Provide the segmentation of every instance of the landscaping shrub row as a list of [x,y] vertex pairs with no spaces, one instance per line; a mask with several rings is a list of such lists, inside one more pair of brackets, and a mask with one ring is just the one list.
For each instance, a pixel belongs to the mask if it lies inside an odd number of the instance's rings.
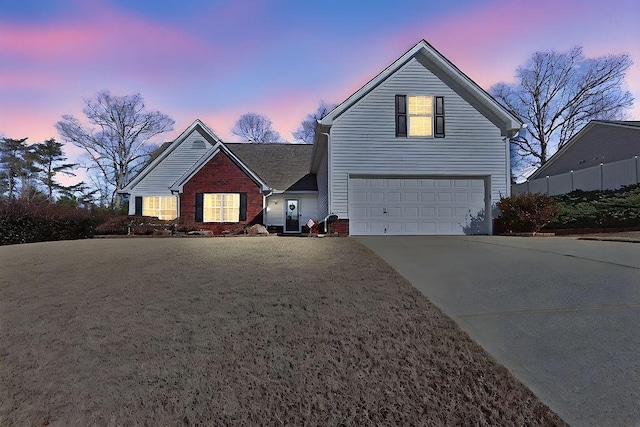
[[96,234],[103,235],[151,235],[158,231],[167,230],[182,232],[194,231],[199,229],[193,222],[178,220],[164,221],[154,217],[136,216],[118,215],[109,218],[97,227]]
[[554,196],[560,207],[560,214],[557,220],[551,222],[547,228],[553,229],[566,228],[617,228],[640,227],[640,184],[635,184],[618,190],[596,191],[587,192],[578,190],[565,195]]
[[496,205],[500,212],[495,224],[496,233],[538,232],[542,229],[592,229],[615,228],[631,228],[640,227],[640,184],[635,184],[618,190],[596,191],[584,191],[578,190],[565,195],[549,196],[539,193],[531,194],[527,193],[501,199]]
[[90,209],[78,208],[68,205],[43,202],[30,202],[20,199],[14,200],[0,199],[0,245],[90,238],[96,235],[150,235],[162,230],[185,232],[199,230],[193,222],[176,220],[172,221],[162,221],[155,217],[128,216],[116,211],[94,207]]
[[100,217],[85,209],[77,209],[73,207],[46,203],[30,203],[23,200],[0,200],[0,245],[89,238],[93,236],[97,225],[100,221]]

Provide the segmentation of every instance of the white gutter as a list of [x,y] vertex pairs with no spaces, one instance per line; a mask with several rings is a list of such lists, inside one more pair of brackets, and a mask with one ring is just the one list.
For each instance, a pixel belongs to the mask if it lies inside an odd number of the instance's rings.
[[331,214],[332,200],[331,201],[332,185],[332,159],[331,152],[332,154],[331,137],[330,133],[331,131],[331,127],[328,132],[320,134],[327,136],[327,186],[327,214]]

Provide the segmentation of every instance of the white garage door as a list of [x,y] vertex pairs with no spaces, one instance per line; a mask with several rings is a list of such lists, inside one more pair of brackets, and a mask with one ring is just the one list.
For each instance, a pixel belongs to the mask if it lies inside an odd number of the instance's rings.
[[434,235],[487,234],[486,222],[477,223],[478,213],[483,211],[485,207],[484,179],[449,178],[419,179],[415,178],[349,178],[349,227],[351,235]]

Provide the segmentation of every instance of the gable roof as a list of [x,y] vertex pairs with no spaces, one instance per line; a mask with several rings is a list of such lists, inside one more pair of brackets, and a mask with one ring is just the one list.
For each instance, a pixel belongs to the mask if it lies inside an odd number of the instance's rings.
[[543,165],[530,176],[529,180],[549,175],[550,176],[588,168],[604,163],[608,163],[631,158],[640,154],[640,121],[615,121],[593,120],[586,125],[576,134]]
[[195,131],[197,131],[213,146],[222,142],[201,120],[197,119],[172,142],[162,144],[161,147],[154,152],[150,160],[144,168],[124,187],[117,192],[121,193],[128,193],[164,159],[172,152],[187,138]]
[[318,122],[321,126],[331,126],[338,117],[391,76],[413,58],[417,59],[424,65],[437,71],[438,76],[446,77],[450,85],[456,86],[457,92],[463,91],[466,95],[465,99],[477,108],[495,122],[501,122],[500,128],[506,137],[510,131],[521,128],[522,124],[520,120],[509,112],[490,95],[447,59],[425,40],[421,40],[413,47],[330,112]]
[[308,168],[313,146],[304,144],[262,144],[240,143],[223,143],[201,120],[196,120],[172,142],[162,144],[153,154],[151,159],[139,174],[126,186],[118,192],[128,193],[164,159],[195,131],[199,132],[212,146],[181,176],[171,186],[171,190],[181,190],[184,184],[212,158],[222,151],[265,191],[273,190],[277,192],[288,191],[318,191],[315,174],[310,174]]
[[179,178],[175,182],[170,188],[173,191],[178,191],[182,192],[183,186],[214,157],[219,153],[222,152],[229,157],[231,161],[235,163],[239,168],[257,184],[261,187],[261,191],[266,191],[270,190],[269,186],[258,176],[250,169],[233,153],[226,147],[224,143],[220,141],[212,147],[194,164]]

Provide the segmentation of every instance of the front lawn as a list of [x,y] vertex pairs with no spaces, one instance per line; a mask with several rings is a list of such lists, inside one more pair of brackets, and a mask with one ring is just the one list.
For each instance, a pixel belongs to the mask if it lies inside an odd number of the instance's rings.
[[53,242],[0,247],[0,425],[120,425],[124,424],[177,425],[562,425],[561,421],[529,391],[390,267],[356,241],[346,238],[201,238],[125,239]]

